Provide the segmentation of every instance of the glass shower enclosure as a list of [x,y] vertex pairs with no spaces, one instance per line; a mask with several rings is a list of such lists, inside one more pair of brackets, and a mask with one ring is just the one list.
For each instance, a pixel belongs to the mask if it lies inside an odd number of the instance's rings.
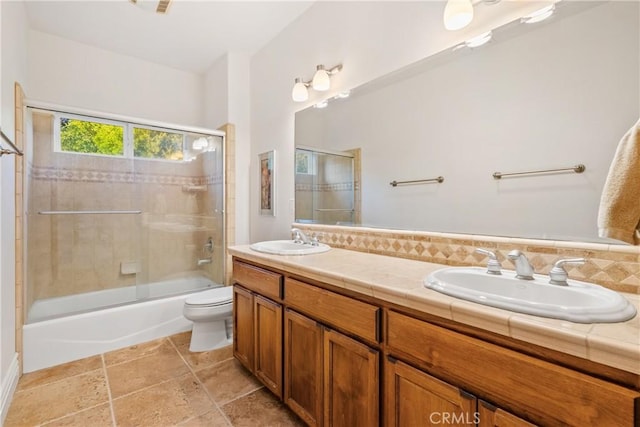
[[25,190],[26,211],[25,222],[26,259],[25,324],[88,311],[220,286],[224,283],[225,252],[224,229],[224,139],[223,133],[194,131],[59,112],[28,108],[26,114],[27,143],[26,147]]
[[296,222],[344,225],[351,225],[355,223],[355,201],[354,156],[347,152],[333,152],[320,150],[315,148],[297,147],[295,151],[295,208]]

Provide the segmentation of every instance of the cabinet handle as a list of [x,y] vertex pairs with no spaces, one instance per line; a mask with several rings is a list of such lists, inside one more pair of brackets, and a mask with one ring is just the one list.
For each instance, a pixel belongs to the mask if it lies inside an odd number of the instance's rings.
[[497,409],[497,407],[488,402],[487,402],[483,400],[479,400],[479,402],[482,406],[486,408],[492,412],[495,412]]
[[398,360],[392,356],[391,355],[387,355],[387,360],[391,363],[395,364]]

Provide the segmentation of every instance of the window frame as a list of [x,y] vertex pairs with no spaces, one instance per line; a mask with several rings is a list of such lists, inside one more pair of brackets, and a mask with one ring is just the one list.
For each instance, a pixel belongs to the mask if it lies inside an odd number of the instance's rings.
[[[56,153],[62,153],[80,155],[85,155],[116,158],[122,159],[133,158],[133,142],[128,136],[127,127],[128,123],[114,120],[86,116],[75,114],[54,112],[53,135],[53,151]],[[122,155],[80,152],[63,150],[61,146],[61,119],[67,119],[111,125],[121,127],[123,130],[123,151]],[[131,155],[128,156],[129,150]]]
[[[132,160],[161,161],[174,163],[187,161],[187,139],[189,134],[199,134],[199,132],[194,132],[151,125],[129,122],[79,114],[60,112],[54,112],[53,135],[53,152],[57,153],[89,156],[93,156]],[[121,127],[123,130],[123,150],[122,154],[110,154],[94,153],[63,150],[61,146],[61,119],[66,119],[97,123]],[[134,155],[134,128],[177,134],[182,134],[182,159],[175,159],[148,157],[138,157]]]

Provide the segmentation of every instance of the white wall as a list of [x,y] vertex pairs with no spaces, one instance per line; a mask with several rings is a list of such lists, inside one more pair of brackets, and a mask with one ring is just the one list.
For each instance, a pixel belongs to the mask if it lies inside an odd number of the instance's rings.
[[205,86],[201,75],[179,70],[132,57],[119,54],[30,29],[28,49],[29,90],[26,94],[28,98],[58,104],[178,124],[202,126],[204,105],[202,93]]
[[214,62],[205,74],[204,108],[205,112],[204,125],[215,129],[225,123],[235,124],[236,134],[235,155],[233,159],[235,166],[236,201],[235,206],[235,244],[249,243],[249,177],[250,141],[249,103],[250,95],[249,91],[250,55],[240,52],[229,52],[223,57]]
[[[596,219],[602,188],[619,139],[640,117],[640,87],[639,4],[634,2],[610,2],[567,17],[559,16],[542,24],[513,28],[525,32],[509,35],[497,32],[495,42],[473,50],[460,50],[448,54],[449,61],[440,60],[423,72],[372,92],[358,91],[349,99],[331,103],[327,109],[308,109],[296,115],[296,143],[341,151],[362,146],[362,224],[390,228],[577,240],[597,240]],[[587,164],[584,174],[546,175],[495,180],[490,176],[494,171],[511,172],[569,167],[579,163]],[[445,183],[395,187],[390,186],[389,181],[431,178],[445,175]]]
[[[13,155],[0,156],[0,385],[1,389],[0,408],[0,423],[5,417],[18,377],[17,354],[15,344],[15,186],[15,159]],[[19,82],[25,87],[27,83],[26,74],[26,61],[27,33],[26,15],[23,2],[0,2],[0,44],[1,48],[0,97],[1,106],[0,120],[2,131],[12,139],[15,131],[14,82]]]
[[[544,6],[543,2],[501,2],[493,6],[477,5],[474,23],[460,32],[447,32],[442,25],[443,2],[318,2],[251,58],[251,190],[250,195],[251,241],[281,238],[286,237],[294,216],[291,200],[294,196],[293,158],[294,154],[294,115],[296,111],[342,90],[349,89],[409,64],[528,12]],[[272,149],[277,150],[276,183],[276,218],[260,216],[258,208],[258,169],[256,163],[257,154]],[[332,79],[332,90],[323,96],[313,93],[307,103],[294,103],[290,96],[294,78],[301,77],[307,80],[311,78],[317,63],[330,67],[340,63],[344,65],[343,71]]]

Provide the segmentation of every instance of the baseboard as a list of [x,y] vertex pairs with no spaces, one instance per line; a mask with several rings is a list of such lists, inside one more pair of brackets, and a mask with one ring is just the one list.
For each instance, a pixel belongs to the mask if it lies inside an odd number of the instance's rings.
[[19,367],[18,354],[15,353],[8,371],[5,377],[2,381],[0,415],[0,425],[3,425],[7,415],[12,398],[17,386],[19,378]]

